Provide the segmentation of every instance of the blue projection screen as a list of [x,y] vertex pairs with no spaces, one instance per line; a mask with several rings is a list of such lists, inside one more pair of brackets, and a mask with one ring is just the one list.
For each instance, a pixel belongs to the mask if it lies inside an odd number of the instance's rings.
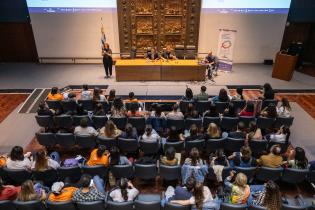
[[29,10],[30,13],[86,13],[101,12],[107,9],[115,8],[117,7],[116,0],[27,0],[27,3]]
[[203,0],[202,4],[202,8],[206,10],[211,13],[218,13],[227,14],[231,13],[250,14],[287,14],[289,11],[291,0]]

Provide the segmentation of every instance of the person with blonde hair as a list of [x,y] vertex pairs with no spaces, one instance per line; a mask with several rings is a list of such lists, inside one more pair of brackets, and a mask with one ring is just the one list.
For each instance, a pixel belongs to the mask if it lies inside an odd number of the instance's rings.
[[20,201],[25,202],[29,201],[33,201],[37,200],[44,201],[46,198],[46,194],[44,190],[42,189],[38,192],[35,191],[33,182],[30,180],[26,180],[21,186],[21,190],[17,197],[17,200]]
[[234,178],[236,172],[235,171],[231,171],[229,176],[225,179],[224,184],[225,186],[230,192],[229,202],[233,204],[245,204],[250,194],[250,188],[247,184],[247,177],[246,175],[242,173],[238,173],[235,178],[235,180],[232,184],[231,180]]
[[214,139],[221,138],[221,132],[218,126],[214,123],[210,123],[208,127],[206,135],[205,134],[206,139]]
[[35,160],[32,164],[32,165],[31,169],[37,171],[44,171],[50,169],[57,169],[61,165],[56,161],[47,156],[47,154],[45,150],[43,149],[38,151],[37,151],[35,155]]
[[105,125],[105,126],[100,129],[100,136],[102,136],[106,138],[116,138],[121,135],[122,131],[118,129],[112,120],[108,120]]

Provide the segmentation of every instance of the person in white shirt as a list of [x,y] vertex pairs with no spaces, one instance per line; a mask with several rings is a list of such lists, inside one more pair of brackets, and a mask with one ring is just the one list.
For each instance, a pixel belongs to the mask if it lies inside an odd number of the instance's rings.
[[44,171],[50,169],[56,169],[60,167],[60,164],[56,161],[47,156],[47,155],[46,151],[42,149],[37,152],[36,151],[35,159],[32,164],[32,165],[31,169],[37,171]]
[[25,154],[23,154],[23,148],[19,146],[16,146],[12,148],[9,158],[7,159],[6,166],[9,169],[21,169],[30,170],[31,168],[32,163],[31,156],[31,152],[29,152]]
[[152,125],[146,125],[145,132],[142,136],[142,141],[147,142],[158,142],[160,141],[160,137],[156,131],[152,128]]
[[173,107],[173,111],[170,112],[166,115],[167,119],[178,120],[183,120],[184,118],[184,116],[182,112],[178,111],[179,107],[178,108],[178,104],[174,104]]
[[75,126],[74,134],[77,135],[90,135],[97,136],[98,134],[98,133],[93,127],[89,126],[88,125],[88,118],[82,118],[80,122],[80,125],[76,127]]
[[82,87],[83,91],[82,89],[81,96],[81,100],[89,100],[93,97],[90,95],[92,95],[90,90],[89,89],[88,85],[86,84],[85,83]]
[[290,129],[288,127],[284,126],[282,126],[278,131],[277,133],[271,134],[270,135],[270,141],[275,142],[288,142],[290,137]]
[[124,178],[121,178],[118,182],[118,188],[110,192],[109,196],[111,197],[113,201],[117,202],[121,202],[132,201],[136,198],[139,193],[139,192],[128,179]]
[[279,117],[289,117],[291,116],[290,112],[291,114],[291,107],[289,102],[287,98],[282,98],[282,103],[280,107],[277,107],[277,113]]

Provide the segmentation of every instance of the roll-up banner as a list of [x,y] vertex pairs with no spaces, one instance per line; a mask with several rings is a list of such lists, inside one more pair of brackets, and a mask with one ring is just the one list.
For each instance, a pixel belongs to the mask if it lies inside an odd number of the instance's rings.
[[218,52],[217,57],[218,55],[218,61],[219,65],[218,66],[218,70],[223,71],[229,72],[232,71],[233,59],[233,54],[237,31],[235,30],[224,29],[220,29],[219,38],[218,48]]

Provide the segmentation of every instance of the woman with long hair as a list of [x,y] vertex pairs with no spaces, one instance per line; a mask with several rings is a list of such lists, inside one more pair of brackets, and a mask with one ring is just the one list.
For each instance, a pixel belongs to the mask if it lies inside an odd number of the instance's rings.
[[183,164],[194,166],[200,166],[204,165],[204,163],[200,156],[199,150],[195,147],[191,149],[190,153],[190,157],[185,159],[185,163]]
[[95,87],[93,91],[93,98],[92,98],[95,103],[97,103],[99,101],[106,101],[106,99],[104,95],[102,94],[103,92],[100,88],[96,87]]
[[95,149],[91,152],[90,157],[86,164],[89,166],[102,165],[104,165],[106,168],[109,164],[109,153],[105,146],[103,145],[99,145],[98,148]]
[[47,156],[46,150],[42,149],[38,151],[37,151],[35,155],[35,160],[32,165],[32,170],[39,171],[44,171],[50,169],[57,169],[61,165],[56,161]]
[[295,155],[293,160],[289,160],[288,162],[288,166],[291,168],[300,169],[307,169],[308,165],[308,159],[306,157],[304,149],[300,147],[296,147],[294,151]]
[[249,124],[249,131],[247,135],[247,140],[249,140],[253,139],[258,140],[263,138],[261,129],[259,128],[258,127],[255,121],[251,121]]
[[108,120],[105,125],[105,126],[100,129],[100,135],[107,138],[116,138],[121,135],[121,130],[118,129],[112,120]]
[[129,165],[131,164],[129,160],[128,160],[126,156],[121,155],[118,147],[114,146],[112,147],[111,147],[110,151],[110,155],[109,159],[110,165]]
[[16,146],[12,148],[12,149],[6,163],[6,167],[10,169],[25,169],[27,170],[31,169],[32,164],[31,157],[31,153],[29,152],[25,154],[23,152],[23,148],[19,146]]
[[193,92],[191,88],[186,88],[185,94],[182,98],[181,100],[184,101],[193,101],[194,100],[193,96]]
[[206,139],[216,139],[221,138],[221,132],[218,126],[214,123],[210,123],[208,126],[207,132],[205,136]]
[[277,116],[277,109],[275,105],[276,104],[269,104],[268,106],[261,111],[261,116],[263,117],[272,118],[276,118]]
[[20,201],[25,202],[29,201],[40,200],[42,201],[46,199],[46,194],[44,190],[40,189],[40,191],[38,192],[35,191],[33,182],[30,180],[26,180],[21,186],[21,190],[17,197],[17,200]]
[[133,124],[127,123],[124,130],[121,134],[120,137],[130,139],[138,139],[138,133],[136,128],[131,125]]
[[226,89],[222,88],[221,90],[220,88],[219,95],[214,97],[211,99],[213,103],[220,102],[229,102],[230,100],[230,98],[228,94]]
[[122,98],[115,98],[112,105],[111,112],[111,116],[114,117],[125,117],[126,115],[126,110],[124,109],[124,105],[122,100],[120,99]]
[[169,130],[168,135],[166,141],[169,142],[174,142],[183,141],[185,140],[182,133],[181,133],[177,130],[175,126],[171,126],[171,128]]
[[265,100],[273,100],[274,98],[274,91],[270,84],[269,83],[265,83],[263,87],[263,95],[262,99]]
[[204,117],[219,117],[219,114],[216,108],[216,105],[213,103],[211,103],[209,110],[208,110],[204,113]]
[[132,182],[125,178],[121,178],[118,182],[118,188],[117,188],[110,192],[109,196],[111,197],[113,201],[118,202],[123,202],[132,201],[136,198],[139,193],[139,191],[133,186]]
[[287,98],[284,97],[281,99],[282,103],[279,108],[278,106],[277,109],[277,113],[279,117],[289,117],[292,115],[290,114],[292,109],[291,108],[290,104]]
[[230,195],[229,202],[233,204],[245,204],[250,194],[250,188],[247,184],[247,177],[246,175],[242,173],[238,173],[235,178],[235,180],[236,181],[232,182],[231,181],[235,175],[235,171],[231,171],[229,176],[225,179],[224,184],[227,189],[231,192]]
[[104,65],[105,73],[106,74],[105,78],[111,77],[112,75],[112,68],[113,62],[112,55],[112,51],[108,43],[104,43],[102,47],[103,64]]
[[116,98],[116,90],[115,89],[111,89],[109,92],[109,96],[108,94],[107,100],[110,102],[114,101]]

